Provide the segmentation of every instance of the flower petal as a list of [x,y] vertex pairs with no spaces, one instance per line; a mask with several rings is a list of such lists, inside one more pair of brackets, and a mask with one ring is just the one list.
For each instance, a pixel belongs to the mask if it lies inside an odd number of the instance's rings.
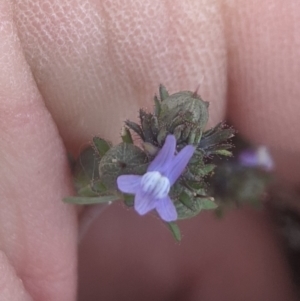
[[166,175],[169,179],[170,180],[170,184],[173,185],[182,173],[187,165],[192,156],[193,156],[195,149],[192,145],[188,145],[184,147],[172,161],[169,165]]
[[243,151],[239,156],[239,160],[240,164],[245,166],[252,167],[257,166],[258,164],[258,158],[256,153],[254,152],[256,151]]
[[154,159],[150,164],[147,170],[148,171],[158,171],[162,173],[168,168],[170,163],[174,157],[176,146],[176,139],[174,135],[168,135],[162,148]]
[[177,212],[174,204],[168,195],[167,197],[158,200],[156,207],[156,209],[158,213],[163,220],[167,222],[175,221],[177,218]]
[[117,185],[120,191],[121,191],[124,193],[132,194],[136,194],[139,189],[142,177],[138,175],[122,175],[117,178]]
[[270,153],[269,154],[269,150],[264,146],[260,146],[259,148],[258,146],[257,153],[259,165],[269,171],[271,171],[274,169],[275,165]]
[[254,150],[247,150],[242,152],[239,156],[239,161],[241,165],[251,167],[261,167],[268,171],[270,171],[274,169],[274,162],[268,150],[265,146],[261,146]]
[[138,190],[137,194],[135,195],[134,206],[135,210],[141,215],[143,215],[147,213],[155,208],[157,203],[155,199],[151,198],[151,195],[145,193],[144,194],[142,190]]

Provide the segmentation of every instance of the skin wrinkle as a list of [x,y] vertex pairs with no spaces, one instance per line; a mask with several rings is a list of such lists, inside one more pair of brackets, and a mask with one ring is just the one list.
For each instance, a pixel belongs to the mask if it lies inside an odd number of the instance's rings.
[[[37,148],[36,137],[40,135],[31,129],[31,124],[28,124],[11,136],[10,144],[17,140],[20,133],[23,133],[22,139],[27,140],[26,131],[30,132],[32,144],[27,145],[19,140],[19,144],[23,145],[24,151],[13,154],[7,161],[13,161],[10,169],[3,175],[1,175],[1,184],[10,180],[11,189],[7,184],[1,195],[1,206],[11,213],[8,215],[1,211],[2,219],[1,217],[3,231],[6,231],[6,237],[10,240],[4,240],[5,250],[10,256],[19,273],[25,281],[26,286],[33,295],[41,297],[41,287],[45,286],[50,288],[43,290],[44,297],[49,298],[54,283],[62,285],[62,280],[67,278],[71,280],[69,275],[74,275],[74,265],[70,265],[69,259],[66,261],[63,257],[64,252],[70,253],[70,239],[62,239],[61,235],[68,237],[74,237],[74,232],[68,229],[66,222],[70,221],[68,210],[72,208],[64,208],[61,202],[62,195],[57,196],[52,192],[55,185],[57,190],[64,189],[69,184],[62,180],[61,188],[56,184],[57,180],[57,168],[47,168],[47,172],[45,172],[45,166],[39,162],[45,162],[44,156],[51,158],[50,163],[55,158],[60,161],[65,158],[57,155],[52,156],[53,148],[59,148],[48,131],[47,137],[52,141],[51,147],[47,146],[47,152],[43,152],[35,154],[33,150]],[[13,175],[27,177],[26,185],[16,184],[20,181],[11,181]],[[9,143],[5,143],[1,150],[5,152],[12,147]],[[31,118],[32,124],[38,124],[42,127],[44,126],[35,118]],[[9,206],[8,204],[4,205],[10,199],[16,200]],[[46,204],[44,200],[51,196],[52,201]],[[26,158],[28,154],[34,155],[24,162],[24,155]],[[47,123],[45,116],[41,116],[42,121]],[[58,216],[54,220],[51,216],[54,214]],[[41,145],[45,148],[45,140]],[[44,181],[48,185],[41,185]],[[38,248],[33,248],[34,245],[38,245]],[[15,163],[20,159],[20,164]],[[44,279],[40,282],[36,279]],[[51,268],[48,266],[52,261]],[[59,216],[64,219],[60,220]],[[13,241],[10,236],[14,237]]]
[[[86,137],[90,137],[91,133],[113,138],[114,142],[118,134],[108,124],[108,115],[112,123],[121,127],[122,121],[128,118],[135,120],[140,106],[151,109],[153,95],[157,89],[158,83],[162,82],[173,92],[183,89],[195,89],[202,78],[201,95],[210,101],[215,108],[212,112],[211,124],[222,118],[226,85],[226,71],[224,43],[221,18],[215,13],[219,10],[218,2],[201,1],[197,4],[191,1],[181,5],[179,14],[166,2],[152,1],[140,3],[135,1],[124,2],[120,1],[85,2],[69,1],[62,3],[57,1],[51,2],[46,9],[35,1],[16,1],[18,8],[16,18],[21,39],[26,55],[47,105],[57,124],[68,149],[77,153],[81,144],[86,142]],[[53,9],[59,5],[65,14],[56,14]],[[26,18],[27,11],[36,11],[33,19]],[[127,103],[123,110],[115,111],[112,103],[120,107]],[[193,47],[200,49],[196,52],[186,45],[186,41],[190,41]],[[211,38],[202,37],[201,32],[211,32]],[[126,6],[125,10],[131,14],[125,14],[119,9],[121,5]],[[57,42],[59,38],[64,40],[65,47],[61,47]],[[208,62],[212,75],[205,74]],[[209,88],[212,85],[216,87],[213,94]],[[38,24],[33,32],[32,23]],[[210,19],[216,20],[215,24],[209,23]],[[200,17],[195,11],[201,11]],[[91,32],[95,38],[90,38]],[[67,121],[69,126],[63,126]],[[73,118],[74,114],[79,120]],[[172,13],[172,18],[167,18]],[[53,12],[49,17],[49,11]]]
[[8,259],[5,254],[1,250],[0,252],[0,273],[1,277],[0,286],[0,292],[1,300],[18,301],[20,300],[25,301],[32,301],[33,299],[29,296],[24,287],[21,279],[15,274],[15,270],[12,267]]
[[[26,300],[28,294],[24,292],[24,288],[18,285],[19,277],[21,278],[27,291],[34,299],[39,300],[73,300],[75,295],[76,271],[76,223],[74,209],[65,205],[61,201],[63,196],[71,193],[71,184],[69,180],[68,167],[65,152],[50,114],[46,110],[24,57],[16,29],[13,23],[12,6],[8,1],[0,1],[0,8],[1,29],[0,34],[0,63],[3,72],[0,73],[0,134],[2,138],[0,142],[0,164],[1,168],[0,179],[1,186],[0,195],[1,248],[5,253],[12,265],[10,269],[16,272],[10,276],[15,279],[14,285],[10,285],[7,295],[0,295],[6,300]],[[16,295],[16,291],[23,292],[24,298]],[[7,264],[2,260],[0,268]]]
[[[4,102],[1,107],[5,111],[1,110],[0,114],[11,112],[13,105],[18,104],[20,100],[24,98],[25,95],[34,93],[32,90],[33,82],[30,76],[30,71],[27,65],[22,64],[23,58],[21,48],[17,36],[15,27],[11,21],[12,15],[12,11],[9,7],[7,10],[4,6],[4,10],[0,10],[1,26],[1,37],[4,33],[5,37],[4,42],[0,44],[0,60],[5,63],[0,74],[1,87],[3,92],[0,95],[0,100],[5,101],[10,96],[10,102],[8,106]],[[20,74],[24,80],[20,80]],[[24,82],[29,83],[27,86]]]
[[[166,6],[166,11],[159,11],[155,20],[143,6],[141,11],[125,3],[110,1],[105,2],[77,1],[60,2],[19,0],[16,4],[16,14],[15,18],[26,57],[33,71],[40,90],[69,150],[74,152],[93,135],[98,134],[107,138],[116,139],[116,132],[122,120],[128,117],[134,119],[138,108],[146,105],[152,109],[151,99],[159,81],[165,83],[172,93],[181,89],[194,89],[205,72],[202,95],[205,100],[211,101],[211,108],[220,108],[220,115],[213,117],[212,124],[223,118],[226,97],[227,63],[224,34],[224,25],[219,18],[219,2],[191,1],[189,14],[175,1]],[[118,258],[119,248],[113,249],[120,268],[124,258],[130,258],[132,248],[136,250],[136,254],[141,256],[135,248],[140,240],[144,243],[145,255],[138,258],[143,264],[143,270],[149,268],[147,259],[148,247],[156,246],[157,265],[151,266],[154,275],[161,275],[158,266],[170,259],[170,268],[172,272],[176,261],[164,247],[176,254],[174,245],[170,243],[171,238],[160,234],[161,226],[145,225],[144,221],[137,227],[137,220],[133,219],[127,222],[133,226],[128,230],[123,208],[119,216],[110,210],[110,226],[117,231],[107,231],[106,223],[95,228],[95,234],[92,238],[94,255],[90,260],[107,256],[107,264],[112,258],[105,254],[103,247],[121,237],[123,241],[119,240],[118,246],[130,248]],[[194,233],[196,229],[201,229],[200,235],[211,235],[210,226],[215,226],[215,222],[199,224],[200,219],[191,222],[192,227],[188,230],[183,248],[194,252],[194,256],[181,256],[176,258],[188,258],[190,266],[194,266],[199,255],[199,251],[210,252],[211,242],[196,236],[188,239],[188,233]],[[136,9],[136,17],[129,19],[131,23],[128,30],[140,29],[136,34],[132,33],[140,46],[130,45],[130,31],[120,31],[118,35],[114,35],[110,45],[105,44],[109,31],[104,25],[101,9],[115,13],[109,23],[114,28],[114,23],[118,23],[120,30],[128,23],[124,16],[119,17],[116,13],[129,8]],[[253,57],[254,50],[249,53],[247,48],[243,48],[243,54],[236,50],[240,48],[238,31],[236,34],[237,44],[230,48],[231,54],[241,59]],[[258,122],[244,124],[233,120],[248,136],[257,128]],[[105,284],[106,274],[99,266],[100,277],[86,278],[89,282],[93,281],[99,290],[99,283]],[[170,32],[171,24],[180,32],[180,27],[187,27],[186,38]],[[243,31],[242,36],[247,36],[248,25],[242,20],[236,28]],[[172,5],[179,7],[184,11],[174,18],[171,14]],[[285,271],[285,267],[280,258],[271,266],[274,271],[278,266]],[[144,286],[153,289],[149,282],[157,284],[156,278],[150,275]],[[132,263],[129,267],[136,275],[130,279],[134,285],[139,275]],[[211,15],[205,20],[197,21],[197,13]],[[251,228],[254,234],[260,233],[260,229],[253,221]],[[251,93],[244,81],[241,75],[243,93]],[[254,44],[256,35],[252,26],[249,36]],[[215,250],[220,250],[219,240],[213,237]],[[251,79],[251,69],[240,68]],[[171,279],[166,295],[175,288]],[[229,76],[236,62],[231,60],[228,72]],[[234,230],[244,222],[242,218],[238,223],[232,223]],[[169,279],[177,273],[166,273],[163,280]],[[239,236],[230,242],[233,249],[238,242]],[[134,59],[140,71],[137,76],[130,68],[135,72]],[[224,244],[232,235],[224,232]],[[124,288],[128,283],[121,278],[117,278]],[[108,269],[115,279],[118,270]],[[232,1],[233,5],[246,6],[243,2]],[[147,17],[142,21],[134,23],[140,15]],[[238,19],[240,14],[233,11],[229,13]],[[238,109],[248,113],[241,102]],[[240,74],[230,83],[239,86],[237,79]],[[247,280],[251,289],[255,288],[251,279]],[[94,39],[89,38],[90,32],[86,28],[92,29]],[[49,163],[53,159],[50,155],[44,159]],[[195,14],[194,19],[187,21],[190,14]],[[270,249],[265,245],[269,252],[277,252],[276,248]],[[162,49],[166,52],[163,57],[158,54]],[[233,94],[231,90],[229,95],[239,97],[244,95]],[[50,4],[40,8],[40,2]],[[147,230],[150,236],[141,237]],[[122,230],[131,232],[130,238]],[[120,223],[118,227],[113,228],[115,222]],[[242,260],[248,260],[247,256],[239,262],[242,268]],[[103,236],[99,235],[99,230],[105,232]],[[91,241],[86,248],[91,250]],[[256,244],[258,252],[262,246]],[[132,50],[129,57],[126,50]],[[51,188],[56,190],[58,183]],[[222,275],[227,276],[225,268]],[[126,239],[132,240],[131,246]],[[259,7],[258,2],[252,7]],[[114,66],[115,59],[120,58]],[[211,289],[208,282],[206,288]],[[49,140],[43,140],[45,145]],[[120,18],[115,21],[114,16]],[[158,58],[155,63],[153,57]],[[92,266],[97,267],[95,261]],[[158,1],[153,4],[160,5]],[[247,22],[252,22],[250,17]]]

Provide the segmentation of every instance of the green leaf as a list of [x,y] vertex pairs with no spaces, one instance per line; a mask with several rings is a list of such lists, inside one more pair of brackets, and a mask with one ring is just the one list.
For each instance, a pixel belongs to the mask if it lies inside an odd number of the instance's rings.
[[226,156],[230,157],[233,156],[232,152],[227,150],[217,150],[210,153],[218,155]]
[[179,201],[188,208],[193,211],[197,211],[196,210],[194,203],[189,195],[184,191],[179,195]]
[[207,164],[205,165],[197,171],[197,175],[203,177],[209,174],[215,169],[216,165],[212,164]]
[[180,242],[181,240],[181,233],[179,228],[177,224],[173,222],[168,222],[170,223],[166,223],[166,224],[171,232],[172,232],[172,234],[176,241]]
[[97,181],[93,181],[90,186],[91,186],[92,191],[94,191],[97,195],[98,193],[98,195],[107,191],[107,189],[105,185],[99,180],[95,180]]
[[200,201],[202,208],[202,209],[206,210],[210,210],[215,209],[219,206],[211,199],[201,199]]
[[125,121],[125,124],[132,130],[137,134],[138,134],[141,139],[143,140],[145,139],[143,131],[141,127],[141,126],[136,123],[129,120]]
[[99,180],[93,181],[91,179],[91,182],[85,186],[80,187],[77,192],[78,196],[85,197],[96,197],[100,195],[101,194],[103,194],[108,191],[107,190],[104,184]]
[[112,196],[107,196],[89,197],[76,197],[78,196],[67,197],[63,199],[64,202],[69,203],[81,205],[85,205],[103,203],[107,203],[115,201],[121,199],[117,196],[111,195]]
[[99,166],[99,176],[102,183],[106,186],[108,191],[113,191],[118,189],[116,183],[118,176],[126,174],[134,174],[141,175],[145,173],[148,165],[148,158],[145,152],[138,147],[133,144],[124,143],[120,143],[120,144],[111,148],[101,160]]
[[153,134],[154,137],[157,137],[159,131],[159,127],[158,118],[156,116],[152,115],[151,118],[151,130]]
[[204,138],[208,137],[214,133],[219,131],[222,130],[223,126],[224,126],[224,122],[221,122],[219,123],[214,127],[204,132],[203,136]]
[[169,97],[169,94],[164,85],[160,84],[159,88],[159,92],[161,101],[162,101],[168,97]]
[[94,191],[93,190],[90,184],[78,190],[77,194],[82,197],[93,197],[97,196],[97,193]]
[[159,100],[156,95],[154,98],[155,105],[154,112],[155,116],[158,116],[159,117],[161,110],[161,105]]
[[144,142],[143,145],[144,150],[149,154],[152,156],[158,155],[157,154],[159,150],[159,148],[152,144],[148,142]]
[[149,142],[153,141],[154,138],[151,126],[151,122],[153,115],[149,113],[148,113],[142,109],[140,109],[139,114],[142,129],[144,137],[144,141]]
[[[95,156],[95,152],[93,148],[90,146],[89,147],[83,150],[76,161],[73,170],[73,180],[75,188],[77,192],[83,189],[83,193],[84,193],[90,190],[90,185],[91,181],[99,177],[98,170],[99,159]],[[87,196],[91,196],[89,192]]]
[[124,202],[127,207],[133,207],[134,205],[134,196],[132,195],[125,194],[123,195],[124,197]]
[[133,140],[130,132],[128,128],[127,127],[123,127],[122,129],[121,136],[122,140],[124,143],[128,143],[133,144]]
[[103,157],[105,154],[110,148],[111,147],[109,143],[105,140],[99,137],[94,137],[93,140],[93,145],[96,151],[100,157]]
[[221,123],[212,129],[205,132],[204,133],[200,142],[199,147],[206,150],[208,148],[213,148],[213,146],[218,145],[233,137],[236,132],[234,129],[230,128],[226,128],[226,124]]
[[202,190],[205,192],[204,189],[206,185],[204,182],[198,181],[189,180],[184,183],[188,186],[187,187],[193,190],[196,190],[197,193],[200,193],[197,191]]
[[194,198],[191,194],[190,197],[190,202],[194,203],[193,204],[193,209],[190,208],[181,202],[179,199],[174,201],[174,205],[175,205],[178,216],[178,219],[187,219],[196,216],[202,210],[202,206],[201,202],[198,198]]

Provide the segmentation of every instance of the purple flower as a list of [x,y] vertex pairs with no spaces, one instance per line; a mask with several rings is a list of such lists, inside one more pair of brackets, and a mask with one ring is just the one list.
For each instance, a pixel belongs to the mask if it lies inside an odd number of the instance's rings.
[[251,167],[261,167],[268,171],[270,171],[274,169],[274,162],[268,150],[265,146],[261,146],[254,150],[247,150],[242,152],[239,157],[239,161],[241,165]]
[[146,173],[142,176],[138,175],[122,175],[117,178],[118,189],[124,193],[135,194],[134,205],[135,210],[142,216],[155,208],[162,219],[168,222],[173,221],[177,219],[177,212],[173,202],[168,195],[171,187],[181,175],[193,155],[195,148],[190,145],[185,146],[177,155],[175,155],[176,147],[176,139],[174,135],[168,135],[162,148],[157,155],[154,160],[150,163]]

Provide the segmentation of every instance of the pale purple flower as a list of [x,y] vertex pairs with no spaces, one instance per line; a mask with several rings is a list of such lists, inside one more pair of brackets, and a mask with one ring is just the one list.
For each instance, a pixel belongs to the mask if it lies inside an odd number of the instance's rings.
[[176,139],[174,135],[168,135],[162,148],[154,159],[149,165],[147,171],[143,176],[137,175],[122,175],[117,178],[117,183],[119,190],[126,194],[135,194],[134,205],[135,210],[141,215],[143,215],[154,209],[155,209],[163,220],[169,222],[177,219],[177,212],[173,202],[168,195],[171,187],[184,171],[195,150],[194,146],[188,145],[186,146],[175,156],[176,146]]
[[244,151],[240,154],[239,159],[240,164],[244,166],[255,167],[261,167],[268,171],[270,171],[274,169],[274,162],[268,150],[265,146],[260,146],[255,150],[248,150]]

